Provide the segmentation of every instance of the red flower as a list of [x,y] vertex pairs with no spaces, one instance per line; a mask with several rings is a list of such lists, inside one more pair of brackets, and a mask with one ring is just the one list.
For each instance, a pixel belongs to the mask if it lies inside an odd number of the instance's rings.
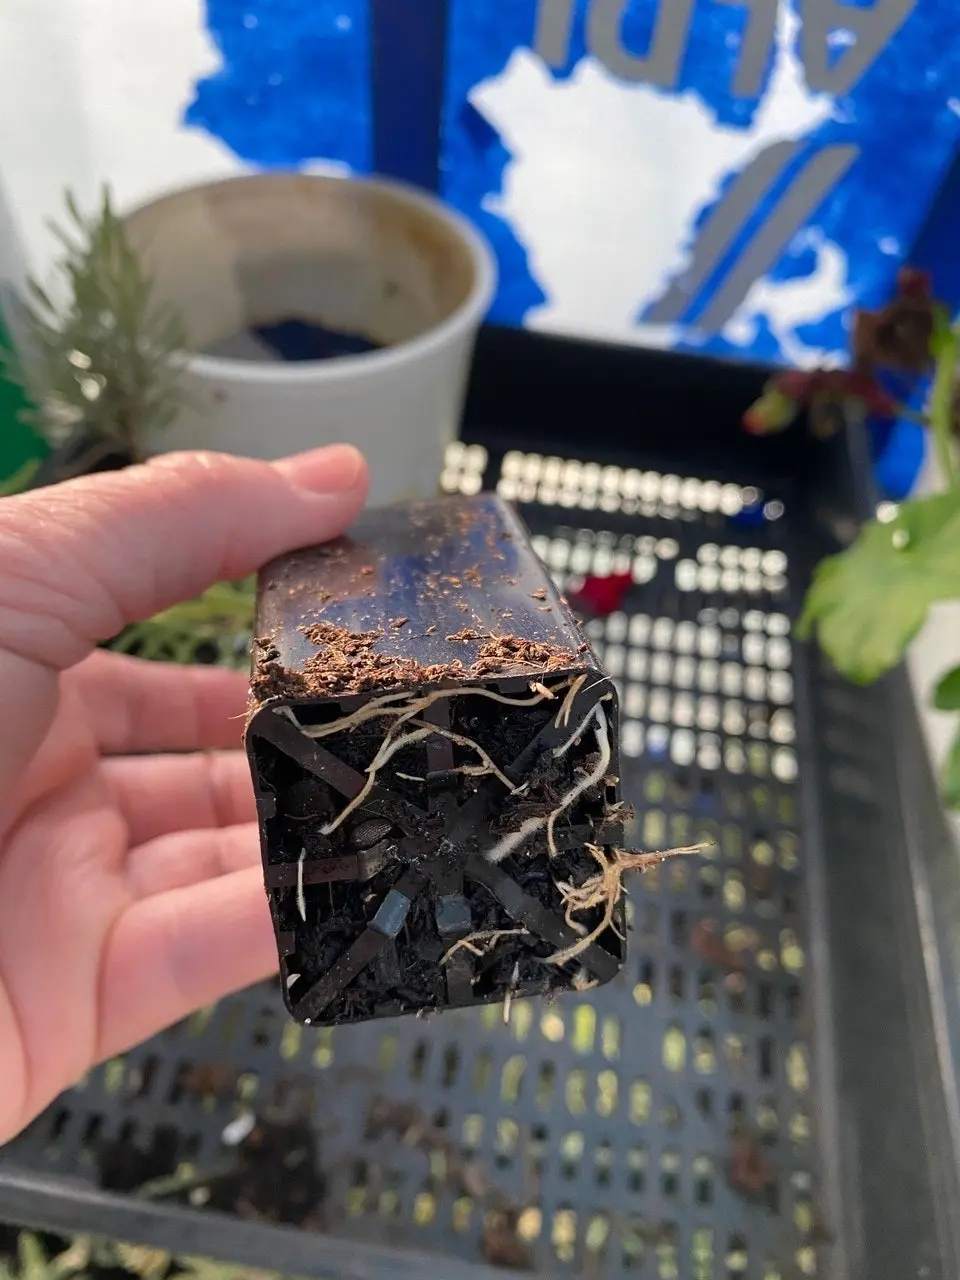
[[633,581],[631,573],[619,573],[603,577],[595,576],[586,576],[578,589],[570,593],[569,600],[572,607],[582,613],[595,617],[606,617],[620,609],[624,598]]

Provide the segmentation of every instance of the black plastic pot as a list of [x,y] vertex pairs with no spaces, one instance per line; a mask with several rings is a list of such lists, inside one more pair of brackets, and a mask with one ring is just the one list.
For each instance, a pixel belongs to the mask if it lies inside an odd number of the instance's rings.
[[566,602],[556,590],[514,513],[496,497],[440,499],[369,511],[344,540],[283,557],[261,573],[253,683],[255,709],[246,733],[259,809],[263,859],[288,1008],[301,1023],[331,1025],[583,988],[615,978],[623,963],[623,911],[616,895],[568,920],[562,888],[597,876],[621,838],[616,689],[604,676]]

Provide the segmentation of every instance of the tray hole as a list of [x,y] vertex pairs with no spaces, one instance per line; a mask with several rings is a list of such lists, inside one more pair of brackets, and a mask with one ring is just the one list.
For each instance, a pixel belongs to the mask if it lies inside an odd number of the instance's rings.
[[674,1150],[667,1150],[662,1154],[660,1163],[661,1177],[661,1192],[666,1197],[671,1198],[679,1194],[679,1176],[681,1164],[680,1154]]
[[702,1089],[697,1091],[696,1096],[696,1106],[701,1115],[705,1119],[710,1119],[713,1115],[713,1094],[711,1090],[707,1089]]
[[599,1073],[597,1081],[596,1111],[601,1117],[608,1118],[612,1117],[617,1110],[619,1099],[619,1081],[616,1072],[609,1070],[604,1070]]
[[625,1272],[640,1271],[643,1266],[646,1252],[646,1225],[642,1219],[635,1218],[628,1221],[624,1227],[621,1237],[622,1259],[622,1265]]
[[629,1118],[633,1124],[644,1124],[649,1120],[652,1107],[652,1091],[650,1085],[645,1080],[636,1080],[631,1085],[629,1096]]
[[729,1070],[734,1073],[740,1074],[745,1070],[746,1060],[745,1044],[743,1037],[736,1033],[726,1033],[723,1040],[725,1061]]
[[490,1086],[492,1074],[492,1066],[491,1055],[488,1050],[483,1050],[475,1057],[472,1078],[472,1089],[476,1092],[485,1092]]
[[517,1001],[513,1006],[510,1022],[511,1031],[515,1039],[519,1042],[524,1042],[528,1036],[534,1020],[534,1011],[530,1001]]
[[415,1197],[413,1209],[413,1219],[415,1224],[419,1226],[428,1226],[435,1219],[437,1208],[436,1198],[430,1190],[423,1190]]
[[561,1172],[563,1178],[570,1180],[577,1176],[584,1149],[584,1138],[581,1131],[570,1131],[563,1136],[560,1145],[560,1151],[562,1162]]
[[698,1204],[707,1205],[713,1202],[713,1163],[709,1156],[701,1154],[694,1158],[692,1168],[694,1179],[694,1198]]
[[610,1187],[613,1164],[613,1150],[610,1142],[605,1139],[597,1144],[594,1155],[595,1177],[598,1186],[605,1189]]
[[516,1229],[518,1236],[527,1243],[535,1242],[540,1236],[542,1229],[542,1211],[536,1207],[528,1207],[522,1211],[518,1217]]
[[123,1057],[116,1057],[107,1061],[102,1068],[103,1091],[109,1095],[119,1094],[123,1085],[125,1070],[125,1061]]
[[302,1025],[292,1022],[287,1022],[283,1028],[279,1048],[280,1056],[286,1060],[291,1060],[297,1056],[301,1047],[302,1033]]
[[735,1013],[745,1013],[747,1005],[746,995],[747,991],[747,980],[743,974],[735,972],[727,974],[724,978],[724,986],[728,994],[730,1010]]
[[798,1146],[806,1145],[811,1139],[811,1124],[809,1114],[801,1107],[797,1107],[791,1115],[789,1123],[789,1132],[791,1140]]
[[533,1171],[539,1173],[543,1168],[544,1162],[549,1146],[549,1135],[547,1129],[543,1126],[534,1126],[531,1131],[529,1139],[526,1145],[527,1154]]
[[382,1036],[379,1043],[377,1055],[377,1069],[385,1073],[391,1071],[396,1064],[397,1054],[398,1038],[395,1033],[387,1033]]
[[712,974],[706,970],[701,970],[698,977],[697,998],[698,1009],[704,1014],[710,1014],[715,1012],[717,1008],[717,999],[716,986]]
[[656,1248],[659,1280],[679,1280],[677,1237],[676,1228],[670,1223],[661,1223],[657,1233]]
[[796,1251],[795,1256],[795,1260],[798,1268],[802,1275],[809,1276],[813,1276],[817,1274],[817,1260],[815,1248],[811,1245],[805,1245]]
[[703,1028],[695,1038],[693,1046],[693,1064],[696,1071],[702,1075],[713,1075],[717,1068],[717,1058],[715,1041],[712,1031]]
[[610,1222],[607,1213],[598,1211],[593,1213],[589,1218],[584,1235],[584,1248],[586,1253],[593,1255],[595,1260],[600,1260],[605,1253],[610,1231]]
[[502,1024],[503,1016],[503,1007],[502,1003],[495,1003],[482,1006],[480,1012],[480,1018],[481,1026],[487,1030],[495,1030]]
[[775,1073],[775,1044],[773,1038],[769,1036],[762,1036],[759,1042],[759,1073],[762,1080],[773,1080]]
[[694,1230],[691,1242],[691,1259],[693,1267],[692,1280],[712,1280],[714,1273],[713,1266],[714,1258],[713,1231],[709,1228],[701,1227]]
[[794,832],[784,831],[778,834],[779,861],[781,868],[788,873],[796,873],[800,868],[799,847],[799,838]]
[[774,989],[772,983],[765,981],[759,981],[757,991],[757,1009],[758,1015],[761,1019],[768,1020],[773,1017],[773,1011]]
[[732,1235],[729,1239],[727,1252],[725,1260],[729,1280],[740,1280],[746,1274],[749,1263],[748,1249],[746,1240],[741,1235]]
[[348,1215],[352,1217],[358,1217],[363,1214],[367,1206],[367,1194],[370,1180],[369,1176],[370,1172],[368,1162],[364,1160],[358,1160],[353,1164],[350,1183],[347,1189],[345,1199],[345,1205]]
[[669,972],[669,992],[672,999],[676,1002],[682,1001],[684,997],[684,973],[682,967],[678,965],[671,965]]
[[251,1038],[254,1045],[260,1047],[265,1047],[271,1043],[275,1020],[272,1010],[262,1009],[258,1017]]
[[461,1135],[461,1143],[465,1153],[472,1154],[478,1150],[481,1144],[484,1128],[484,1116],[475,1113],[466,1116],[463,1121]]
[[237,1080],[236,1096],[238,1101],[242,1103],[251,1103],[256,1097],[259,1091],[259,1078],[254,1072],[245,1072]]
[[733,1124],[738,1127],[742,1125],[746,1118],[746,1108],[744,1099],[742,1094],[735,1092],[730,1095],[728,1106],[728,1114]]
[[575,1252],[577,1233],[577,1215],[575,1211],[567,1206],[557,1210],[554,1215],[551,1236],[551,1242],[558,1260],[565,1262],[572,1262]]
[[621,1024],[619,1018],[610,1015],[603,1017],[601,1025],[601,1047],[603,1055],[608,1061],[619,1061],[621,1045]]
[[[645,813],[643,823],[643,845],[649,849],[658,849],[664,847],[666,836],[666,824],[664,814],[659,809],[651,809]],[[647,740],[653,740],[652,729]]]
[[519,1099],[521,1086],[526,1066],[526,1061],[522,1055],[513,1055],[504,1065],[501,1076],[500,1096],[502,1101],[515,1104]]
[[191,1038],[199,1038],[207,1028],[213,1016],[215,1006],[207,1006],[196,1011],[190,1015],[186,1022],[186,1034]]
[[757,1127],[764,1141],[770,1143],[775,1142],[778,1133],[779,1123],[775,1099],[767,1098],[759,1101],[757,1105],[756,1114]]
[[392,1185],[385,1186],[381,1191],[378,1200],[378,1212],[381,1217],[388,1219],[395,1219],[399,1217],[400,1209],[399,1178],[395,1175],[387,1175]]
[[576,1052],[583,1054],[591,1052],[594,1044],[596,1025],[596,1017],[594,1008],[588,1004],[581,1004],[574,1010],[571,1043]]
[[627,1156],[628,1189],[633,1193],[638,1194],[644,1192],[649,1159],[647,1150],[642,1144],[634,1144],[628,1149]]
[[455,1084],[459,1072],[460,1062],[460,1052],[457,1044],[450,1044],[444,1050],[442,1070],[442,1086],[449,1088]]
[[48,1130],[45,1148],[48,1154],[52,1154],[56,1152],[65,1131],[70,1114],[68,1109],[62,1107],[55,1110]]
[[699,870],[698,876],[700,896],[706,900],[712,900],[716,898],[721,882],[721,874],[717,867],[710,865],[702,865]]
[[509,1118],[501,1118],[497,1124],[495,1144],[495,1152],[497,1165],[501,1168],[505,1168],[511,1161],[515,1153],[519,1134],[519,1126],[516,1121]]
[[326,1069],[331,1065],[334,1059],[334,1033],[333,1028],[320,1028],[317,1033],[317,1039],[312,1058],[313,1065],[319,1069]]
[[565,1100],[568,1111],[574,1115],[584,1114],[587,1109],[586,1089],[587,1085],[587,1073],[580,1068],[569,1073],[565,1083]]
[[787,1016],[792,1021],[797,1021],[801,1017],[803,1008],[802,999],[802,994],[800,986],[795,983],[789,983],[785,989],[784,996]]
[[683,1122],[683,1113],[676,1099],[668,1097],[661,1108],[660,1113],[660,1123],[663,1128],[671,1131],[681,1129]]
[[687,943],[687,917],[685,912],[681,911],[671,912],[670,923],[671,946],[683,948]]
[[786,1074],[788,1083],[793,1091],[797,1093],[805,1093],[809,1090],[810,1080],[806,1052],[804,1046],[799,1043],[794,1043],[789,1049],[786,1060]]
[[655,969],[653,963],[649,961],[642,961],[640,968],[640,980],[634,988],[633,995],[635,1002],[642,1007],[646,1007],[652,1003],[654,996],[654,983]]
[[783,929],[780,935],[780,961],[783,967],[788,973],[797,974],[801,973],[805,966],[805,955],[794,931],[790,929]]
[[723,896],[723,903],[726,910],[736,913],[743,911],[746,904],[746,894],[742,874],[738,871],[730,870],[724,875]]
[[552,1063],[546,1062],[541,1065],[538,1075],[536,1094],[536,1101],[538,1106],[545,1109],[552,1105],[556,1086],[556,1069]]
[[548,1008],[541,1014],[540,1027],[542,1037],[552,1043],[558,1043],[563,1040],[565,1031],[563,1016],[553,1008]]
[[453,1201],[451,1212],[451,1219],[453,1230],[459,1234],[465,1234],[470,1228],[470,1224],[473,1208],[473,1200],[467,1196],[460,1196]]
[[660,909],[658,904],[648,902],[643,905],[641,916],[641,933],[643,941],[648,945],[654,945],[659,941],[660,927]]
[[94,1153],[98,1148],[104,1124],[104,1118],[102,1114],[96,1113],[89,1117],[84,1127],[80,1142],[83,1150],[88,1153]]
[[662,1061],[667,1070],[676,1073],[682,1072],[685,1066],[686,1056],[686,1037],[682,1028],[677,1024],[672,1024],[664,1033],[662,1044]]

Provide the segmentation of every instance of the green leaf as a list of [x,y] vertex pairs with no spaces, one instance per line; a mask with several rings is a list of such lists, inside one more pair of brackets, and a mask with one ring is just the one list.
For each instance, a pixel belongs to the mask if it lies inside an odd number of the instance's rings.
[[874,520],[864,525],[855,543],[844,552],[826,559],[817,568],[797,629],[801,639],[816,634],[819,643],[838,669],[857,683],[870,683],[896,665],[924,621],[931,603],[960,595],[960,494],[953,492],[903,503],[895,520],[884,523]]
[[942,768],[941,781],[944,803],[949,807],[956,810],[960,810],[960,731],[958,731]]
[[960,665],[944,674],[939,681],[932,698],[933,705],[936,709],[944,711],[960,711]]
[[19,469],[6,479],[0,482],[0,498],[15,495],[27,489],[39,470],[42,462],[38,459],[30,459],[22,465]]

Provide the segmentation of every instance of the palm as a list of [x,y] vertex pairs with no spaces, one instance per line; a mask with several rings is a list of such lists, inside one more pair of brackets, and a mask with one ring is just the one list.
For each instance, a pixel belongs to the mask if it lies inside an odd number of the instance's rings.
[[[211,966],[202,984],[211,998],[231,982],[214,950],[184,930],[183,911],[195,913],[197,888],[256,864],[257,847],[249,785],[239,743],[245,681],[234,673],[163,668],[101,652],[62,677],[59,702],[46,735],[13,796],[0,806],[0,1021],[0,1135],[11,1131],[94,1062],[129,1046],[181,1011],[184,989],[197,983],[194,961]],[[127,752],[221,748],[201,754],[131,755]],[[262,948],[247,981],[263,975],[271,958]]]

